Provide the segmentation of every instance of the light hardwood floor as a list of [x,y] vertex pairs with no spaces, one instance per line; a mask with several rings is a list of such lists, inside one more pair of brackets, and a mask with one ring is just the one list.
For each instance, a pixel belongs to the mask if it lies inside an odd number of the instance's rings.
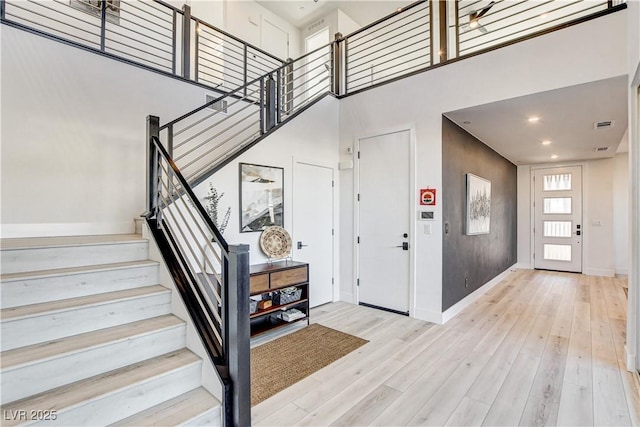
[[640,387],[637,376],[625,371],[626,298],[623,289],[625,280],[552,272],[516,270],[503,281],[449,322],[441,326],[382,311],[340,302],[314,308],[311,313],[311,321],[370,340],[366,345],[256,406],[252,410],[253,424],[257,426],[414,426],[418,425],[487,426],[546,425],[580,426],[599,425],[619,426],[640,424]]

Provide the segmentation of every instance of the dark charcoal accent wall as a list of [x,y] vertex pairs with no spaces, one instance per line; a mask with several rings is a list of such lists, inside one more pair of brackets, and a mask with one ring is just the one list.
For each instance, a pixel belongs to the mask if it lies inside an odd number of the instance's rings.
[[[517,225],[516,221],[517,205],[517,167],[443,115],[443,182],[442,186],[443,222],[448,225],[449,231],[443,233],[443,291],[442,310],[446,310],[514,264],[517,256]],[[466,173],[471,173],[491,181],[491,221],[489,234],[469,236],[465,234],[466,190]]]

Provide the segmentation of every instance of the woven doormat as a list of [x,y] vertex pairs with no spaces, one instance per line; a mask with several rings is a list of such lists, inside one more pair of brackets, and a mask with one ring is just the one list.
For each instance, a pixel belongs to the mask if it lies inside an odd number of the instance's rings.
[[369,341],[317,324],[313,324],[303,329],[251,349],[251,396],[253,406],[272,396],[362,346]]

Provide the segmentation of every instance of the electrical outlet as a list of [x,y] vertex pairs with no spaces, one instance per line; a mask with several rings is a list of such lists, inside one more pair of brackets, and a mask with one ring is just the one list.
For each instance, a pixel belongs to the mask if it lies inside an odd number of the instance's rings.
[[429,235],[431,234],[431,224],[424,224],[424,234]]
[[465,281],[464,285],[465,283],[465,288],[468,288],[468,277],[465,277]]

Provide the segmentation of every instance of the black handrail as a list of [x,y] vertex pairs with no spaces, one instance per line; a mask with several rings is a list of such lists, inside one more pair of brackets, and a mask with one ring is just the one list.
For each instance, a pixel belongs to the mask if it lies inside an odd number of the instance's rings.
[[[143,214],[193,323],[223,387],[223,413],[225,426],[251,426],[249,325],[249,245],[229,245],[222,236],[158,137],[158,117],[148,117],[148,210]],[[172,231],[172,226],[167,223],[170,217],[163,219],[159,200],[174,202],[179,198],[186,196],[205,224],[207,230],[221,249],[221,268],[220,275],[221,305],[212,307],[208,304],[188,261]],[[161,179],[162,161],[170,167],[164,173],[171,174],[168,188],[175,193],[164,195],[157,184]],[[212,310],[220,311],[221,324],[212,323]],[[175,190],[174,179],[178,181],[181,190]],[[224,337],[219,340],[214,329]]]
[[194,21],[212,29],[233,40],[238,42],[243,45],[250,47],[255,50],[264,55],[268,56],[273,59],[279,62],[284,62],[284,60],[274,55],[248,43],[237,37],[229,33],[214,26],[199,18],[193,16],[190,18]]
[[398,9],[398,10],[363,27],[348,34],[340,39],[341,40],[346,39],[352,37],[373,27],[392,18],[409,10],[421,4],[431,1],[432,0],[420,0],[416,2],[402,8]]

